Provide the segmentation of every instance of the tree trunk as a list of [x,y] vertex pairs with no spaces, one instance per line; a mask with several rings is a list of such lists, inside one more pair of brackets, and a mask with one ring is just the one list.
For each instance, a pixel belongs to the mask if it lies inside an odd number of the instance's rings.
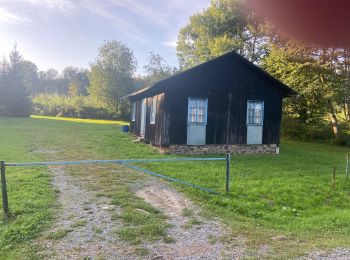
[[332,124],[333,132],[336,138],[340,137],[340,133],[341,134],[338,122],[334,109],[333,105],[331,101],[329,101],[330,115],[331,122]]

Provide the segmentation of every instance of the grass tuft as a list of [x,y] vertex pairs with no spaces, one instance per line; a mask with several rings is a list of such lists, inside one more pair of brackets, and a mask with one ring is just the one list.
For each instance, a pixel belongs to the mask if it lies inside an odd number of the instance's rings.
[[71,228],[74,228],[86,226],[87,222],[87,220],[79,220],[75,222],[71,225]]
[[65,229],[60,229],[56,231],[51,233],[46,237],[49,239],[58,240],[63,238],[66,237],[69,232],[69,230]]

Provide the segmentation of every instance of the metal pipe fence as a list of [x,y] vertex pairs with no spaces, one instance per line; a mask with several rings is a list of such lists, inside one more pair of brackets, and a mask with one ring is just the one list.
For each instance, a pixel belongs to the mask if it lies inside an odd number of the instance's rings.
[[3,209],[5,216],[8,216],[10,212],[9,210],[8,195],[7,191],[6,174],[6,167],[26,167],[49,166],[72,165],[106,164],[119,164],[144,173],[174,182],[200,190],[213,194],[219,195],[220,193],[211,189],[197,185],[178,179],[161,174],[150,171],[137,166],[132,165],[132,163],[143,163],[168,162],[191,161],[226,161],[226,192],[228,193],[230,189],[230,164],[231,158],[230,154],[227,154],[226,157],[204,158],[172,158],[150,159],[136,159],[114,160],[91,160],[69,161],[47,162],[40,162],[18,163],[7,163],[3,161],[0,161],[1,171],[1,177],[2,199]]

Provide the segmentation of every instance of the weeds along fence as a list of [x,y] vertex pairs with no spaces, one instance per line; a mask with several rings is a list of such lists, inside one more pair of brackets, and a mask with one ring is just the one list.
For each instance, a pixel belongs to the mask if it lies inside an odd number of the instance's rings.
[[138,171],[170,181],[174,182],[200,190],[207,192],[212,194],[219,195],[220,193],[214,190],[171,177],[148,170],[131,164],[134,163],[141,163],[168,162],[191,161],[226,161],[226,192],[228,193],[230,189],[229,185],[230,183],[230,165],[231,155],[227,153],[226,157],[208,158],[174,158],[152,159],[136,159],[114,160],[90,160],[70,161],[48,162],[40,162],[18,163],[7,163],[4,161],[0,161],[1,171],[1,177],[2,199],[3,209],[5,216],[8,216],[10,212],[9,208],[7,188],[6,177],[6,167],[25,167],[48,166],[73,165],[110,164],[117,164],[125,166]]

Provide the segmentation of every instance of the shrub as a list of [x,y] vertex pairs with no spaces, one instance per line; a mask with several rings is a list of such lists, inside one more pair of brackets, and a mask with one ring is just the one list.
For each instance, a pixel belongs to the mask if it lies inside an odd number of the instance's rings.
[[60,117],[86,118],[107,119],[119,119],[123,117],[111,109],[103,107],[95,103],[91,97],[87,96],[82,96],[68,97],[63,95],[53,94],[40,94],[33,98],[33,108],[32,113],[36,115],[40,115]]
[[342,146],[349,146],[350,148],[350,136],[345,134],[342,135],[338,137],[339,138],[334,139],[332,143],[335,145]]
[[283,138],[296,140],[303,141],[311,141],[326,142],[334,139],[334,135],[330,126],[326,123],[310,124],[309,125],[301,123],[299,120],[292,118],[285,117],[282,121],[282,125],[281,134]]

